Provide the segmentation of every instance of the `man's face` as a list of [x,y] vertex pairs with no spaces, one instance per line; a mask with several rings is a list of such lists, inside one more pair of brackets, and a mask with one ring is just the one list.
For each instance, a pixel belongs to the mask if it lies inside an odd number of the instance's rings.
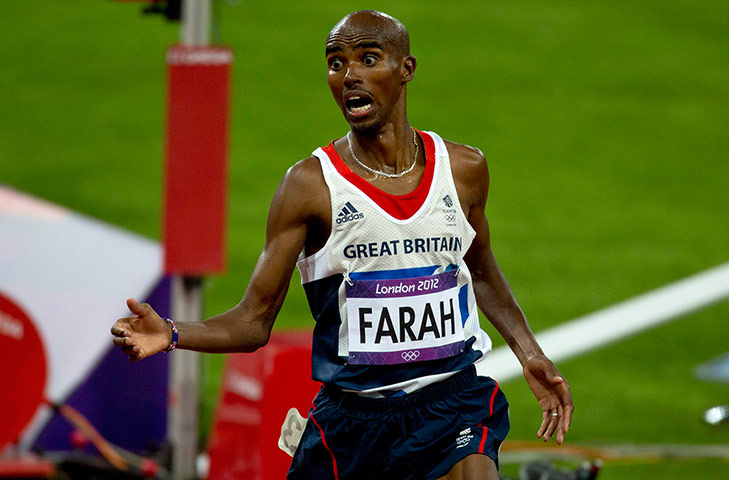
[[329,36],[326,47],[328,71],[328,84],[336,101],[348,122],[355,131],[366,132],[378,129],[389,119],[394,106],[400,98],[403,88],[402,59],[373,34],[365,32],[335,32]]

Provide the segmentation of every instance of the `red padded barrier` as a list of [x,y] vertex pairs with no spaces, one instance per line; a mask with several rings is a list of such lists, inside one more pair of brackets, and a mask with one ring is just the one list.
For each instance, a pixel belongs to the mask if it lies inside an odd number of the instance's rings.
[[305,418],[313,399],[321,385],[311,379],[311,331],[273,332],[267,346],[251,354],[232,354],[228,356],[218,405],[208,451],[210,458],[209,480],[284,480],[292,458],[278,448],[278,441],[283,423],[289,409],[295,406]]

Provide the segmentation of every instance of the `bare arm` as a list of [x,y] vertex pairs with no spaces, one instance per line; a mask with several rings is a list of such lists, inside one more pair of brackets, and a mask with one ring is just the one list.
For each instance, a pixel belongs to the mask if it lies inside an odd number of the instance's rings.
[[[327,192],[321,173],[315,161],[307,159],[290,168],[275,193],[268,216],[265,244],[242,300],[233,308],[203,322],[180,324],[177,348],[181,348],[212,353],[227,352],[251,352],[265,345],[268,341],[273,324],[285,298],[298,255],[312,236],[311,230],[321,223],[323,212],[328,212],[328,203],[321,205],[322,196],[310,192]],[[134,299],[129,299],[127,303],[133,315],[118,320],[111,329],[115,342],[132,360],[136,361],[163,350],[170,344],[172,337],[171,329],[149,305],[137,303]]]
[[478,306],[510,347],[523,367],[525,378],[540,404],[544,415],[537,436],[547,441],[556,431],[556,441],[561,444],[569,427],[574,407],[568,385],[555,366],[544,354],[537,342],[520,307],[495,259],[491,248],[489,227],[484,211],[488,195],[489,177],[487,164],[480,151],[461,145],[449,144],[453,166],[454,176],[458,189],[459,197],[469,222],[476,232],[476,236],[469,250],[464,258],[472,274],[474,291]]

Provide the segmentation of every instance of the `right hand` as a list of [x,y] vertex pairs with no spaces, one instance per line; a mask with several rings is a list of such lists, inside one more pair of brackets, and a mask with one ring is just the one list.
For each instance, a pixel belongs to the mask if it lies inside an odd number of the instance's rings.
[[541,425],[536,436],[547,442],[555,432],[557,444],[562,445],[564,441],[564,437],[570,427],[574,406],[569,386],[552,361],[543,355],[535,355],[526,362],[523,369],[528,384],[538,401],[543,412],[543,417]]
[[167,321],[159,316],[150,305],[146,303],[141,304],[132,298],[127,299],[127,305],[132,314],[131,316],[122,318],[116,321],[111,330],[113,337],[113,343],[121,348],[124,353],[129,357],[130,361],[135,362],[166,349],[172,341],[172,331]]

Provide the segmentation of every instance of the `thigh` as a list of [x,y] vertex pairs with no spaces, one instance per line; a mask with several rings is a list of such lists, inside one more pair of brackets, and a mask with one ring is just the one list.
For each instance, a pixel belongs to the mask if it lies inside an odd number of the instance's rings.
[[494,461],[488,456],[481,454],[472,454],[456,463],[452,469],[444,476],[437,480],[499,480],[499,475]]
[[312,407],[302,437],[294,455],[287,480],[372,480],[372,473],[380,473],[381,479],[407,480],[407,469],[395,462],[389,463],[387,455],[391,449],[392,439],[400,438],[401,434],[392,431],[393,423],[387,421],[387,412],[355,410],[345,406],[323,390],[316,398]]
[[[441,411],[439,416],[450,422],[451,426],[438,444],[434,446],[437,451],[432,454],[433,461],[438,463],[424,476],[428,480],[435,480],[441,478],[466,479],[486,479],[497,478],[498,457],[499,449],[509,430],[508,402],[496,383],[491,379],[479,376],[474,383],[451,398],[441,406],[446,410]],[[492,473],[486,476],[480,472]],[[448,411],[453,415],[448,417]]]

